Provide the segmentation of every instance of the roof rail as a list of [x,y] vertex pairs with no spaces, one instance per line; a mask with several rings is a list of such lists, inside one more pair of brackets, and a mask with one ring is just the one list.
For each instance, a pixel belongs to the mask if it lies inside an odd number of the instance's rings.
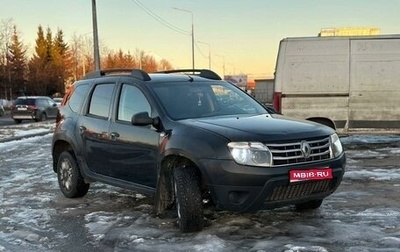
[[107,69],[89,72],[82,78],[85,79],[90,79],[97,78],[108,75],[124,73],[130,73],[131,76],[138,79],[143,81],[147,81],[151,80],[150,76],[144,71],[140,69],[134,69],[120,68],[117,68],[113,69]]
[[[176,70],[170,70],[155,72],[156,73],[191,73],[198,76],[209,79],[217,80],[221,80],[221,78],[218,74],[211,70],[205,69],[178,69]],[[199,74],[196,74],[197,73]]]

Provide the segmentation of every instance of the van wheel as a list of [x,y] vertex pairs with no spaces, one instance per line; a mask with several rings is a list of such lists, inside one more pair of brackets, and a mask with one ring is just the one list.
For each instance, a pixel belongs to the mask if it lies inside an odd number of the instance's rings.
[[301,211],[306,210],[311,210],[319,208],[322,204],[323,200],[321,199],[317,200],[314,200],[306,202],[299,204],[296,205],[296,209]]
[[84,180],[80,173],[79,169],[77,165],[76,160],[70,152],[64,151],[59,157],[57,165],[57,175],[59,186],[62,192],[66,197],[71,198],[75,198],[82,197],[86,195],[89,189],[90,184],[84,182]]
[[18,119],[14,119],[14,122],[17,124],[19,124],[23,121],[19,119]]
[[178,221],[180,230],[185,233],[188,232],[192,232],[201,231],[204,226],[204,217],[202,201],[202,197],[200,187],[200,179],[196,169],[193,168],[193,167],[181,166],[173,169],[174,177],[174,189],[176,200],[176,206],[178,217]]

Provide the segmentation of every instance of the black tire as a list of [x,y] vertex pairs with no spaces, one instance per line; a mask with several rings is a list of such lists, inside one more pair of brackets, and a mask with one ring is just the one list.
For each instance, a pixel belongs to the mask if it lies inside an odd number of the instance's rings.
[[174,172],[174,189],[176,200],[176,206],[178,217],[178,222],[180,230],[185,233],[190,232],[194,232],[203,230],[204,224],[204,217],[202,199],[201,191],[200,186],[200,179],[196,169],[189,167],[181,166],[183,167],[176,167],[173,172]]
[[14,122],[17,124],[19,124],[23,121],[19,119],[18,119],[14,119]]
[[36,119],[36,122],[42,121],[46,121],[47,119],[47,115],[45,113],[41,113],[39,118]]
[[57,175],[59,186],[62,192],[66,197],[71,198],[76,198],[85,196],[89,190],[90,184],[84,182],[84,180],[80,173],[76,160],[72,154],[64,150],[59,157],[57,164]]
[[320,200],[314,200],[306,202],[299,204],[296,205],[296,209],[302,211],[307,210],[311,210],[319,208],[322,205],[323,199],[318,199]]

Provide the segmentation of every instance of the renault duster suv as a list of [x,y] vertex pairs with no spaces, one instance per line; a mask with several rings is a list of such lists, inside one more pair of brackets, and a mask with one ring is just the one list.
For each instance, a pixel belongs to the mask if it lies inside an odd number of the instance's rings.
[[93,72],[74,84],[66,94],[60,108],[52,143],[53,168],[57,175],[60,188],[65,196],[71,198],[85,196],[91,183],[97,181],[133,190],[154,197],[154,210],[157,215],[168,209],[176,210],[179,227],[182,232],[200,231],[204,226],[203,210],[207,201],[212,203],[217,208],[240,212],[247,212],[293,204],[300,209],[314,209],[320,206],[324,198],[333,193],[340,183],[345,171],[345,155],[340,140],[332,128],[316,123],[291,119],[278,114],[272,114],[251,96],[236,86],[223,80],[211,70],[179,70],[149,74],[140,70],[113,69]]

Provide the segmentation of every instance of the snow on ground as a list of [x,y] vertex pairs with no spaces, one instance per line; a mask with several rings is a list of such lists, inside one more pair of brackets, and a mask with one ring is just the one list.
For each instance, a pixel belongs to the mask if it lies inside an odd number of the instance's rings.
[[45,134],[45,133],[50,131],[54,131],[55,125],[56,124],[52,121],[47,121],[43,122],[39,122],[22,124],[17,124],[6,126],[1,127],[0,132],[0,142],[9,139],[15,139],[20,138],[24,136],[29,136],[37,134]]
[[[67,199],[62,196],[58,188],[56,174],[52,171],[50,154],[51,142],[51,133],[41,136],[25,138],[0,143],[0,252],[7,251],[186,251],[237,251],[322,252],[333,251],[400,252],[400,208],[387,200],[387,194],[399,192],[400,183],[400,166],[389,165],[385,168],[374,166],[374,162],[383,162],[391,155],[398,155],[400,148],[380,147],[348,150],[348,168],[343,182],[338,191],[326,199],[324,203],[318,211],[309,213],[299,213],[286,208],[261,211],[255,214],[234,214],[222,211],[214,214],[207,213],[210,224],[201,232],[193,234],[181,234],[176,227],[175,220],[170,218],[160,219],[151,215],[152,202],[142,195],[102,184],[93,184],[87,196],[81,199]],[[54,130],[54,123],[44,123],[8,126],[1,129],[0,139],[46,132]],[[395,143],[400,141],[400,137],[392,136],[353,136],[341,138],[345,145]],[[360,163],[371,158],[370,167],[359,166]],[[369,198],[374,198],[373,202],[367,202]],[[356,208],[352,205],[356,201]],[[385,184],[375,183],[381,181]]]

